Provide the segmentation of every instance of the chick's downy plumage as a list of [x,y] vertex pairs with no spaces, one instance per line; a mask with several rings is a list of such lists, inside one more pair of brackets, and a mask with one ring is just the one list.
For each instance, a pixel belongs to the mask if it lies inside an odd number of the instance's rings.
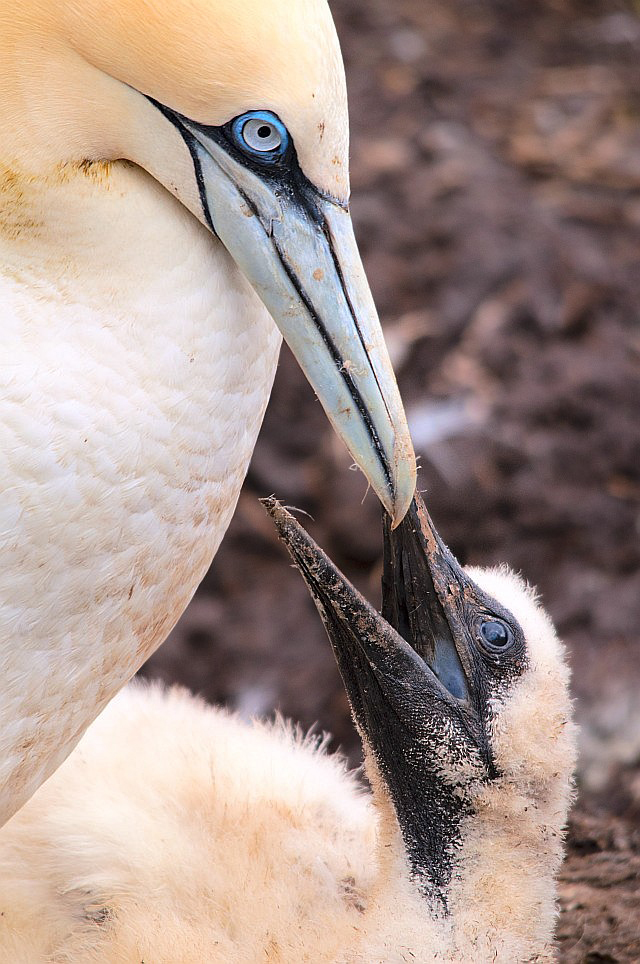
[[17,962],[153,962],[157,964],[195,964],[204,960],[248,964],[261,960],[325,963],[552,960],[557,871],[562,857],[563,829],[571,797],[575,744],[564,652],[552,625],[531,590],[508,570],[461,570],[440,540],[422,506],[416,506],[398,530],[386,532],[385,619],[356,592],[289,514],[272,501],[269,508],[324,617],[363,742],[370,795],[339,760],[285,723],[249,725],[182,692],[136,686],[123,690],[89,730],[74,753],[0,833],[0,958]]

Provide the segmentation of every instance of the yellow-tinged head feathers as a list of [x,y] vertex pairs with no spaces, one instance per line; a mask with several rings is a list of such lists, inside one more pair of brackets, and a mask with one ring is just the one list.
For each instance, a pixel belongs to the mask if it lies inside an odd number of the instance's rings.
[[[291,133],[303,172],[319,189],[344,201],[348,195],[348,128],[345,79],[338,40],[326,0],[84,0],[62,0],[54,5],[45,0],[27,0],[24,12],[12,19],[14,40],[28,46],[37,37],[39,52],[26,60],[45,61],[42,44],[51,46],[52,74],[41,73],[31,92],[31,98],[48,100],[52,85],[60,91],[65,105],[77,103],[76,114],[84,126],[94,126],[86,131],[87,155],[99,155],[100,131],[104,131],[104,159],[115,159],[120,149],[124,158],[140,162],[135,148],[117,134],[129,126],[121,116],[115,124],[112,115],[130,109],[132,102],[104,82],[108,77],[150,96],[202,125],[221,125],[248,110],[266,109],[278,114]],[[91,103],[92,111],[82,116],[82,98]],[[87,65],[101,72],[102,78],[83,68]],[[29,100],[29,92],[23,83],[21,94]],[[70,90],[60,90],[67,79]],[[30,37],[20,38],[21,30]]]
[[[0,16],[0,163],[19,178],[21,190],[30,193],[29,223],[49,222],[57,177],[83,173],[87,162],[131,161],[157,181],[218,237],[269,311],[309,379],[331,421],[394,521],[403,517],[415,487],[415,460],[403,408],[345,206],[349,192],[347,167],[348,131],[345,81],[338,41],[326,0],[126,0],[2,0]],[[83,237],[113,229],[108,203],[110,187],[115,194],[123,165],[118,163],[113,178],[103,185],[102,223],[84,224]],[[252,123],[276,135],[277,148],[251,145],[244,133]],[[66,228],[78,213],[73,200],[60,223]],[[169,205],[158,205],[158,219],[167,222]],[[154,190],[140,175],[139,191]]]

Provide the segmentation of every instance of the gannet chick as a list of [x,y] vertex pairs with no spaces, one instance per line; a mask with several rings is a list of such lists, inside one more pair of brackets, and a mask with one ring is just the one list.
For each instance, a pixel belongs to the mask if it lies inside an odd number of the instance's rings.
[[183,693],[131,687],[120,694],[91,727],[72,756],[0,832],[0,959],[15,962],[150,962],[154,964],[251,963],[262,961],[359,964],[436,961],[510,962],[552,960],[556,873],[559,867],[576,749],[564,653],[548,618],[524,583],[507,570],[462,570],[440,540],[422,506],[415,505],[396,532],[385,531],[385,613],[404,632],[404,638],[358,594],[289,514],[271,500],[268,507],[324,618],[362,739],[372,795],[367,796],[337,758],[282,724],[250,726]]
[[339,47],[326,0],[3,0],[0,11],[0,298],[2,349],[0,388],[0,824],[20,806],[71,750],[88,724],[167,636],[209,566],[233,512],[271,388],[280,342],[280,328],[336,428],[396,522],[405,514],[415,483],[415,463],[403,410],[352,231],[348,207],[348,125],[345,83]]

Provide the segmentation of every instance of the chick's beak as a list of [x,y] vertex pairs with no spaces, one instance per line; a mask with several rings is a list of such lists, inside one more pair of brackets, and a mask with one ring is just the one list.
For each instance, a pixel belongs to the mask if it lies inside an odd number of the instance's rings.
[[[456,727],[472,753],[479,738],[478,726],[468,702],[466,675],[456,654],[454,641],[447,637],[442,624],[441,603],[426,599],[427,623],[436,638],[429,639],[429,631],[420,625],[422,654],[361,596],[288,512],[273,499],[263,501],[295,563],[304,578],[325,625],[364,747],[368,770],[373,779],[381,778],[391,797],[412,866],[423,876],[426,871],[437,884],[444,869],[432,856],[441,852],[443,844],[434,835],[433,821],[423,801],[430,792],[436,809],[444,788],[433,777],[433,743],[452,727]],[[409,511],[410,518],[394,530],[387,524],[385,559],[385,607],[389,616],[410,633],[415,618],[408,606],[425,601],[418,598],[424,578],[423,555],[428,554],[427,564],[447,570],[448,561],[443,562],[435,529],[422,530],[428,519],[414,502]],[[426,596],[432,586],[437,596],[441,582],[438,568],[430,573]],[[409,578],[410,588],[398,584]]]
[[469,701],[469,681],[473,674],[473,660],[466,642],[466,632],[463,623],[464,594],[471,581],[438,534],[420,495],[416,492],[407,514],[395,530],[383,519],[384,542],[382,587],[383,591],[382,616],[408,641],[429,667],[448,693],[460,700]]
[[412,693],[421,691],[430,674],[423,661],[413,649],[353,586],[288,511],[273,498],[261,500],[276,526],[279,535],[304,579],[325,626],[341,673],[356,722],[364,738],[371,737],[374,743],[378,732],[384,732],[383,718],[391,707],[403,714],[411,715]]
[[435,701],[464,706],[469,704],[473,662],[455,611],[456,600],[470,580],[440,539],[417,493],[406,516],[394,530],[388,519],[384,520],[383,610],[380,615],[352,585],[298,523],[275,499],[262,500],[289,552],[305,580],[327,630],[358,724],[367,732],[372,721],[391,710],[410,726],[418,707],[426,707]]

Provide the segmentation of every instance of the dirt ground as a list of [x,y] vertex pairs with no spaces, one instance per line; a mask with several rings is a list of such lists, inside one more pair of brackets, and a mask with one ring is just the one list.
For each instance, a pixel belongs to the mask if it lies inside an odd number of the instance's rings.
[[[640,618],[640,4],[610,0],[333,0],[345,56],[351,97],[353,212],[364,258],[394,360],[421,463],[420,483],[441,533],[464,563],[508,562],[538,586],[570,650],[582,743],[578,801],[570,824],[568,858],[562,873],[558,955],[563,962],[640,962],[640,668],[638,630]],[[323,632],[300,579],[291,569],[256,498],[271,493],[312,513],[310,530],[354,582],[377,602],[381,550],[377,504],[329,428],[317,401],[285,350],[271,403],[234,521],[203,587],[169,640],[147,665],[146,674],[183,682],[213,701],[228,703],[247,716],[280,711],[329,731],[355,762],[358,750],[346,702]]]

